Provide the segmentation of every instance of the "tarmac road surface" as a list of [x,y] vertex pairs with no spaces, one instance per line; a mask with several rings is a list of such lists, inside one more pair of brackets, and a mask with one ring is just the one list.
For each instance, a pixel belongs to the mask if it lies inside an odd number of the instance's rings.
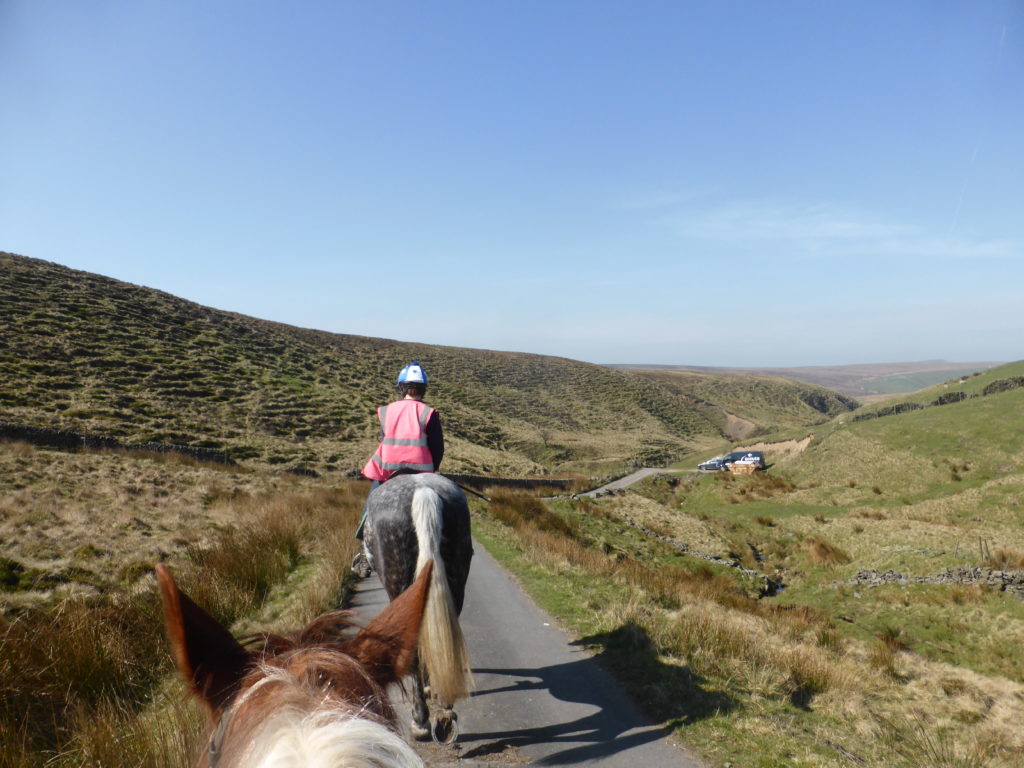
[[[480,545],[476,544],[462,619],[477,688],[472,697],[456,705],[461,733],[454,747],[440,747],[430,743],[417,745],[420,753],[431,767],[489,768],[493,766],[532,765],[619,768],[700,768],[700,763],[667,740],[673,729],[648,722],[613,682],[594,657],[579,647],[543,613]],[[386,595],[375,575],[361,581],[351,606],[368,620],[386,604]],[[410,709],[399,693],[394,698],[401,722],[407,724]]]
[[579,496],[597,497],[606,493],[626,488],[645,478],[653,475],[664,474],[680,475],[681,474],[692,474],[696,470],[670,470],[659,468],[642,468],[628,475],[587,492],[580,493]]

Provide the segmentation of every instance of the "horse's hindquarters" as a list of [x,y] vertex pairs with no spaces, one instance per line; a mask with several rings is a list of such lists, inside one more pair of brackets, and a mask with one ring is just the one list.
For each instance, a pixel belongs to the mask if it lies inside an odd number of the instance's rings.
[[[394,478],[373,491],[367,503],[369,514],[366,540],[373,551],[375,567],[388,594],[393,598],[401,592],[425,563],[433,561],[435,570],[420,637],[419,650],[420,662],[430,682],[431,695],[442,709],[450,714],[455,702],[467,695],[471,688],[471,674],[467,651],[458,618],[462,605],[472,552],[469,512],[465,497],[452,482],[438,475],[408,475]],[[458,734],[454,718],[445,718],[442,712],[441,724],[434,727],[444,741]],[[417,684],[414,720],[425,726],[425,706],[421,706],[421,687]]]

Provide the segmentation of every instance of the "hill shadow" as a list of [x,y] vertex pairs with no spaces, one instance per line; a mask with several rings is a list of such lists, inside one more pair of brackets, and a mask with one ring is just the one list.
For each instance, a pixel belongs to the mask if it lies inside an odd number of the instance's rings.
[[[582,717],[539,726],[488,732],[464,733],[461,740],[486,742],[468,750],[461,756],[465,759],[477,759],[530,745],[546,744],[555,750],[533,762],[543,765],[570,765],[601,759],[638,746],[666,738],[678,727],[733,708],[735,702],[730,697],[704,688],[702,679],[687,668],[664,664],[658,660],[653,644],[643,629],[634,624],[627,624],[613,631],[580,639],[575,644],[598,652],[569,662],[533,669],[507,668],[476,668],[473,672],[511,678],[509,683],[475,691],[474,698],[512,692],[546,691],[553,698],[569,703],[590,705],[597,710]],[[642,702],[629,699],[607,673],[626,674],[640,686],[633,689],[642,696]]]

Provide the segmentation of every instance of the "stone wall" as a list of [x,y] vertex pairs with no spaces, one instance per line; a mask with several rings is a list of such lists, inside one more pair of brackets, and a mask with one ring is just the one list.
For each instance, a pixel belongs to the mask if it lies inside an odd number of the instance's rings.
[[68,450],[91,449],[133,451],[143,451],[159,453],[175,453],[187,456],[199,461],[223,464],[234,464],[225,451],[208,448],[162,443],[127,444],[110,437],[85,434],[72,431],[22,425],[6,422],[0,422],[0,439],[20,441],[39,446]]
[[927,576],[908,576],[892,570],[881,571],[873,570],[861,570],[851,579],[842,583],[865,587],[875,587],[890,584],[906,585],[910,584],[985,585],[1014,595],[1024,600],[1024,571],[1018,570],[1004,571],[981,567],[963,566],[947,569],[940,573]]
[[486,487],[498,487],[531,490],[540,487],[547,487],[565,490],[571,487],[573,480],[540,478],[501,478],[473,475],[441,473],[455,483],[478,489],[482,489]]

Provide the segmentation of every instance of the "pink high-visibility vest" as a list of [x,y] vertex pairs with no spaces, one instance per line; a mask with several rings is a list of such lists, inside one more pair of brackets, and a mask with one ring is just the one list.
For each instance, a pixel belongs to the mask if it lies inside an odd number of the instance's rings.
[[377,451],[362,470],[363,475],[373,480],[385,481],[400,469],[422,472],[434,472],[434,466],[427,439],[426,426],[435,409],[415,399],[403,399],[379,408],[378,415],[383,429],[384,437]]

